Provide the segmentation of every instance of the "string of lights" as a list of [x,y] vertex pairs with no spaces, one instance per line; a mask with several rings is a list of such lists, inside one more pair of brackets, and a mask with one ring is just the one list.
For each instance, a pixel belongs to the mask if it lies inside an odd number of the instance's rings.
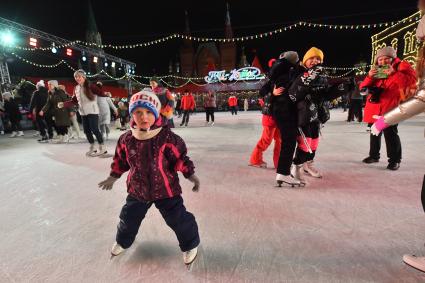
[[204,77],[186,77],[174,75],[166,75],[154,76],[138,75],[134,75],[134,77],[136,77],[146,79],[151,79],[153,77],[160,79],[169,78],[182,79],[189,80],[187,79],[194,80],[204,80]]
[[[74,71],[78,70],[72,66],[67,62],[63,60],[61,60],[58,62],[54,64],[49,65],[43,64],[39,64],[26,59],[13,52],[10,53],[14,55],[14,56],[24,62],[40,68],[54,68],[58,67],[63,64],[67,67],[73,71]],[[96,77],[102,74],[103,74],[110,78],[110,79],[117,80],[121,80],[126,79],[132,75],[126,74],[122,75],[124,76],[119,77],[115,77],[110,75],[109,73],[102,69],[98,73],[94,74],[87,74],[87,77],[91,78]]]
[[[111,44],[103,44],[91,43],[79,40],[76,40],[69,43],[55,46],[56,49],[68,47],[78,44],[82,44],[90,47],[120,49],[130,49],[142,47],[147,47],[163,43],[175,39],[182,39],[200,42],[241,42],[245,41],[265,38],[298,28],[304,27],[311,28],[316,28],[334,30],[358,30],[373,29],[385,27],[390,27],[399,23],[404,23],[407,21],[418,21],[420,17],[420,14],[416,13],[415,14],[398,21],[386,22],[371,24],[355,24],[347,25],[325,24],[301,21],[293,24],[270,31],[251,35],[237,37],[227,38],[201,37],[193,36],[177,33],[157,39],[146,42],[142,42],[133,44],[125,44],[121,45]],[[14,46],[13,47],[21,50],[30,51],[40,50],[45,51],[52,50],[52,46],[46,47],[42,47],[34,46],[32,47]]]
[[[110,79],[117,80],[133,79],[137,78],[148,79],[155,77],[159,79],[165,84],[170,87],[177,88],[182,87],[190,83],[200,86],[204,86],[207,84],[200,84],[195,81],[204,80],[204,77],[186,77],[174,75],[151,76],[141,75],[132,75],[127,73],[120,77],[115,77],[111,75],[103,69],[95,74],[87,74],[87,77],[92,78],[99,76],[103,74],[110,78]],[[15,53],[11,52],[12,55],[24,62],[40,68],[54,68],[58,67],[63,64],[64,65],[73,71],[78,70],[64,60],[60,60],[60,61],[54,64],[46,65],[48,64],[39,64],[22,57]],[[346,76],[353,71],[356,70],[363,73],[359,67],[323,67],[327,70],[342,71],[348,71],[342,75],[336,76],[327,76],[333,78],[341,78]],[[183,84],[174,86],[164,80],[168,78],[187,80]],[[364,68],[372,66],[373,65],[365,65]],[[138,81],[139,84],[146,85]],[[237,83],[239,81],[235,81],[233,84]],[[224,84],[223,82],[220,83]]]
[[351,73],[356,69],[351,69],[353,70],[350,70],[347,72],[340,75],[335,76],[331,75],[326,75],[326,77],[334,79],[347,77],[350,73]]

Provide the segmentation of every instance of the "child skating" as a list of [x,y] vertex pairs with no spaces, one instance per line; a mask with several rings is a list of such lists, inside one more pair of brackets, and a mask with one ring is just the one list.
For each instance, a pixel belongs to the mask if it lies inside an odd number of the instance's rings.
[[127,188],[128,196],[120,214],[120,222],[117,229],[116,241],[111,250],[112,256],[117,256],[132,245],[138,232],[141,223],[152,204],[158,208],[166,223],[176,234],[183,257],[184,262],[189,268],[196,258],[200,241],[197,224],[194,216],[188,212],[183,204],[182,192],[177,173],[179,171],[194,184],[193,191],[199,191],[200,181],[194,174],[194,165],[187,155],[186,146],[182,138],[172,132],[160,115],[161,103],[154,93],[146,89],[133,95],[130,102],[129,109],[131,120],[130,130],[123,134],[118,141],[110,175],[107,179],[98,184],[104,190],[110,190],[115,182],[124,172],[129,171],[127,179]]

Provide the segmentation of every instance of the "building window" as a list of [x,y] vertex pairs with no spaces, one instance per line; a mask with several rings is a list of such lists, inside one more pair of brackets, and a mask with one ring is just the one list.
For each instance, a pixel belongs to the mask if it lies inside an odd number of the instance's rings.
[[396,50],[398,50],[398,38],[394,38],[391,42],[391,46]]
[[412,50],[412,32],[407,32],[404,37],[405,42],[404,47],[404,52],[403,54],[405,55],[409,54]]

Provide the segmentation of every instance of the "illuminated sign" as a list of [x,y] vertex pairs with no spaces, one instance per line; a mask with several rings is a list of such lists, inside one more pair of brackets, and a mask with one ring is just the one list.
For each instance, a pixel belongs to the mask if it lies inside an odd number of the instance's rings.
[[212,83],[230,81],[228,82],[235,81],[261,80],[265,78],[265,74],[261,74],[261,70],[255,67],[245,67],[237,70],[235,69],[229,72],[223,71],[210,71],[208,75],[204,78],[207,83]]

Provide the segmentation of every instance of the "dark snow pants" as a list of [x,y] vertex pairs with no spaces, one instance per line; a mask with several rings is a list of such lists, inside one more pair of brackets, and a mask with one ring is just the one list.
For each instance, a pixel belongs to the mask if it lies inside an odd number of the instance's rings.
[[188,212],[183,204],[183,200],[180,195],[172,198],[163,199],[150,202],[146,202],[140,201],[129,195],[126,197],[126,203],[123,207],[120,214],[120,222],[118,225],[117,230],[116,241],[124,248],[130,247],[134,241],[142,221],[152,204],[154,204],[160,212],[166,223],[175,233],[177,237],[181,251],[188,251],[198,246],[200,242],[198,231],[198,227],[194,215]]

